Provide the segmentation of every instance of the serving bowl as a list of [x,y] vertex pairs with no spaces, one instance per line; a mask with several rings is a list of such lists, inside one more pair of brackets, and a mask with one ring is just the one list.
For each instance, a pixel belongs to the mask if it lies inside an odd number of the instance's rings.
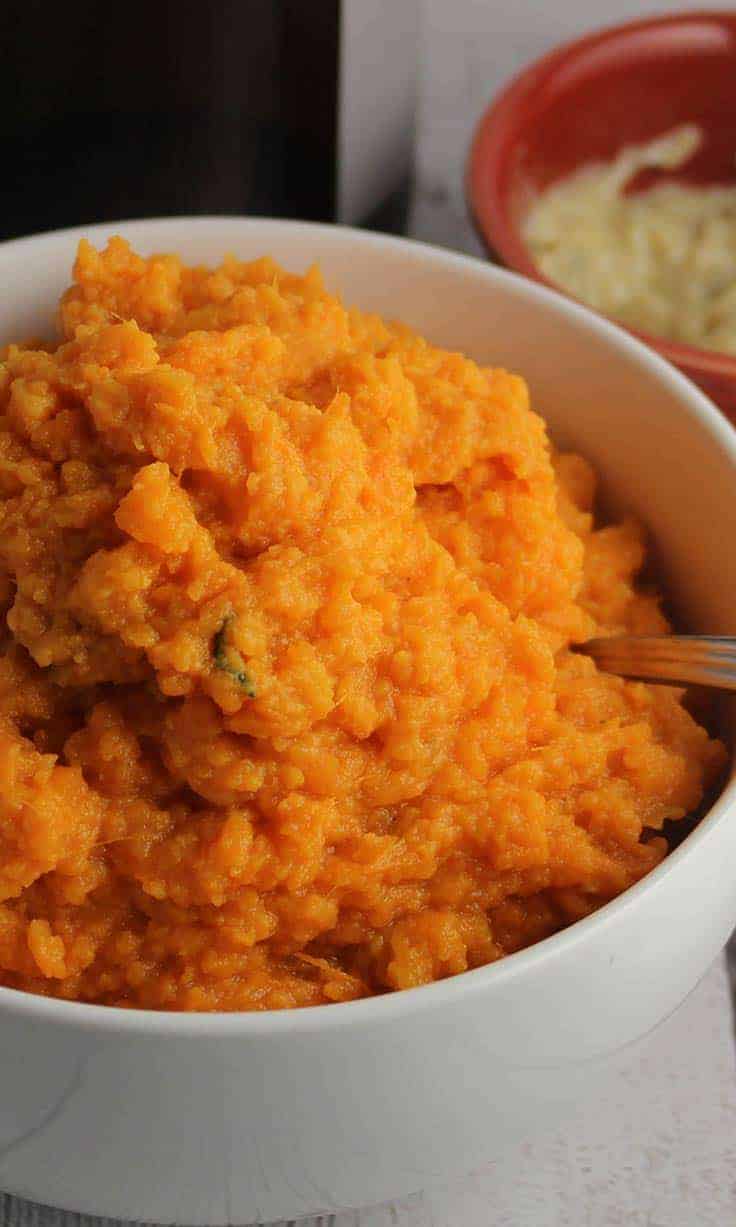
[[[535,1129],[553,1127],[570,1104],[593,1094],[623,1048],[646,1035],[685,998],[721,948],[736,918],[734,785],[730,781],[701,824],[647,879],[570,929],[492,965],[439,983],[383,997],[288,1012],[200,1015],[123,1010],[57,1001],[0,988],[0,1189],[78,1211],[136,1219],[203,1224],[266,1221],[374,1203],[416,1190],[452,1171],[474,1168]],[[573,444],[603,473],[609,503],[634,509],[650,526],[664,576],[688,627],[722,634],[736,630],[736,434],[698,390],[658,356],[618,328],[558,294],[477,260],[412,242],[340,228],[258,219],[200,218],[119,223],[13,241],[0,247],[0,339],[52,332],[52,311],[83,233],[98,245],[120,232],[144,253],[175,249],[189,261],[217,261],[228,249],[245,258],[268,252],[297,271],[318,260],[329,284],[363,307],[403,318],[435,341],[526,375],[534,402],[562,446]]]
[[[627,144],[645,143],[683,123],[697,123],[703,132],[702,148],[673,178],[706,183],[736,183],[736,13],[696,11],[640,20],[605,29],[559,47],[525,68],[490,105],[477,126],[467,167],[467,198],[480,235],[492,255],[509,267],[547,285],[523,237],[523,221],[533,201],[549,185],[590,161],[610,161]],[[634,332],[691,377],[731,416],[736,418],[736,358],[641,332]],[[643,178],[635,186],[647,186]]]

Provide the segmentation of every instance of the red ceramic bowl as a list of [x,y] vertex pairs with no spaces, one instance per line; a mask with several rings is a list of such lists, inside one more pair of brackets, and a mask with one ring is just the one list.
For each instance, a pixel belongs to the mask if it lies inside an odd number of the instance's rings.
[[[467,184],[470,208],[479,233],[491,254],[509,267],[540,282],[545,282],[522,238],[521,223],[533,199],[551,183],[589,161],[612,159],[623,145],[647,141],[684,122],[696,122],[704,132],[704,145],[686,168],[687,179],[703,182],[736,182],[736,13],[703,11],[642,20],[604,30],[556,49],[524,70],[487,109],[477,128],[469,158]],[[736,421],[736,358],[645,334],[636,333],[700,385],[732,418]]]

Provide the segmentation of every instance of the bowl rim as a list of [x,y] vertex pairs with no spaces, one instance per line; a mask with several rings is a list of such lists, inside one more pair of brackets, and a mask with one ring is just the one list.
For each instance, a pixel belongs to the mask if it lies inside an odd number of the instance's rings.
[[[554,960],[595,933],[609,927],[621,913],[635,906],[644,894],[657,889],[669,875],[716,831],[736,802],[736,779],[733,758],[730,773],[722,791],[691,833],[654,870],[597,911],[533,945],[490,964],[421,986],[352,1001],[292,1009],[205,1013],[128,1008],[69,1001],[0,986],[0,1014],[31,1022],[44,1023],[95,1034],[184,1038],[235,1038],[316,1034],[327,1028],[383,1024],[501,986],[530,972],[543,960]],[[137,242],[136,229],[164,236],[173,228],[186,227],[188,233],[237,224],[256,235],[261,226],[303,236],[338,234],[365,248],[408,255],[509,288],[533,304],[540,303],[578,325],[582,331],[610,343],[613,349],[634,360],[665,386],[736,469],[736,431],[692,382],[654,351],[617,324],[558,291],[477,258],[420,241],[341,226],[286,218],[211,216],[121,220],[49,231],[0,243],[0,273],[4,258],[32,246],[71,242],[85,236],[94,241],[119,232]]]
[[662,354],[671,362],[700,376],[736,382],[736,356],[674,340],[623,324],[614,317],[597,311],[545,275],[536,264],[518,228],[509,218],[500,181],[499,170],[514,127],[519,105],[533,92],[553,79],[559,71],[590,51],[612,40],[642,31],[665,29],[694,23],[728,25],[736,36],[736,10],[706,9],[656,15],[607,26],[558,45],[522,68],[493,98],[481,115],[473,134],[466,162],[465,193],[468,210],[476,232],[489,255],[499,257],[508,268],[552,289],[616,324]]

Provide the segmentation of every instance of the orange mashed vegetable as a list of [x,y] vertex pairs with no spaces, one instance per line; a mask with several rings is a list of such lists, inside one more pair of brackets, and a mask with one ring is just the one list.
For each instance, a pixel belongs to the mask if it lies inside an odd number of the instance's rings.
[[594,527],[594,473],[580,456],[554,454],[521,378],[435,347],[403,326],[349,309],[325,290],[318,270],[294,277],[269,260],[190,269],[170,254],[144,260],[115,238],[102,253],[81,242],[72,287],[61,300],[59,345],[10,345],[0,352],[0,569],[4,625],[0,675],[0,984],[66,998],[155,1009],[242,1010],[307,1006],[414,986],[488,963],[564,927],[622,892],[659,862],[667,849],[661,825],[694,809],[724,763],[724,751],[684,709],[679,691],[617,681],[568,648],[594,633],[664,630],[657,597],[634,586],[645,555],[636,523]]

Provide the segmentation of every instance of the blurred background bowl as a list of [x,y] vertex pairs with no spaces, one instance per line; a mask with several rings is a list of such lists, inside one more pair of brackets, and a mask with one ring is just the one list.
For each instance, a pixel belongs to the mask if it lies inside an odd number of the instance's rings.
[[[534,280],[550,284],[538,269],[522,235],[522,223],[534,199],[550,185],[590,161],[612,160],[624,145],[647,142],[684,122],[695,123],[703,130],[703,146],[676,177],[703,183],[736,183],[736,12],[702,11],[641,20],[606,29],[560,47],[524,69],[491,104],[478,123],[467,170],[467,196],[478,232],[492,257]],[[640,332],[639,336],[701,386],[731,418],[736,418],[736,358]]]

